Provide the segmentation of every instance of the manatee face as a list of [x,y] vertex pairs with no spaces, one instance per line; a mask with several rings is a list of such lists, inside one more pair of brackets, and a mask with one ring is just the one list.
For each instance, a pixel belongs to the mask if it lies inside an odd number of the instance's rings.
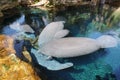
[[88,54],[93,52],[101,48],[100,47],[100,46],[95,39],[86,38],[82,38],[83,37],[79,38],[63,38],[56,40],[51,41],[43,46],[40,50],[43,54],[55,57],[63,57],[61,58],[68,57],[74,57]]

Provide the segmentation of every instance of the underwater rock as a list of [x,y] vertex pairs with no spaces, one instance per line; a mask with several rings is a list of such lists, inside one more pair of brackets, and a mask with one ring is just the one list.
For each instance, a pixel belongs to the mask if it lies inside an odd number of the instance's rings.
[[0,58],[0,80],[41,80],[36,74],[34,71],[34,70],[31,66],[31,65],[27,63],[22,61],[15,56],[15,54],[10,54],[10,55],[3,58]]
[[[31,80],[41,80],[36,74],[36,73],[30,64],[23,61],[19,59],[16,55],[16,51],[14,49],[14,39],[8,36],[2,35],[0,35],[0,80],[19,80],[17,79],[24,80],[24,79]],[[31,59],[28,52],[24,51],[23,52],[23,53],[28,60],[31,61]]]
[[[31,59],[29,58],[30,54],[26,52],[28,51],[24,49],[26,49],[24,46],[24,40],[19,41],[21,40],[15,40],[14,43],[14,48],[16,52],[16,56],[23,61],[27,62],[31,62]],[[27,53],[27,54],[26,55],[26,53]]]
[[4,57],[10,54],[10,53],[14,53],[15,55],[15,52],[13,44],[14,39],[9,36],[1,35],[0,36],[0,57]]

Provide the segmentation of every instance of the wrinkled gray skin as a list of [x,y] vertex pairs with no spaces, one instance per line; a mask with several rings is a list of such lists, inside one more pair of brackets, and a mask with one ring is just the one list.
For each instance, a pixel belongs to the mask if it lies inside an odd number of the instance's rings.
[[61,63],[53,59],[49,60],[45,59],[49,56],[42,55],[44,54],[37,53],[37,50],[33,49],[30,51],[35,54],[33,55],[35,56],[37,60],[39,65],[40,65],[47,68],[49,70],[60,70],[68,68],[73,66],[73,64],[68,62],[69,63]]

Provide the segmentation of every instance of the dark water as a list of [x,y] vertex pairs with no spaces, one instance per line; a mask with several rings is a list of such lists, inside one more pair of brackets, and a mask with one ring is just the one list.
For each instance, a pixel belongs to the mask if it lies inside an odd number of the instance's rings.
[[[20,24],[28,24],[30,25],[32,29],[36,31],[35,34],[36,36],[40,34],[41,30],[45,27],[45,25],[52,21],[59,21],[63,20],[66,21],[65,26],[65,28],[70,30],[70,32],[68,36],[75,37],[81,37],[81,36],[93,38],[97,38],[102,35],[105,34],[110,31],[115,31],[119,29],[119,26],[115,25],[113,26],[115,27],[108,27],[105,23],[106,18],[107,20],[107,16],[106,16],[101,15],[104,13],[93,12],[92,10],[90,11],[84,11],[77,9],[75,11],[74,7],[72,10],[71,8],[65,11],[57,12],[53,14],[52,13],[44,12],[34,9],[36,10],[31,11],[31,13],[22,13],[20,17],[15,20],[12,21],[14,22],[9,22],[9,19],[6,20],[10,23],[9,24],[5,24],[4,22],[5,27],[4,25],[2,29],[1,30],[1,34],[10,35],[10,36],[15,35],[16,35],[16,33],[20,32],[20,29],[14,29],[10,28],[10,25],[16,22]],[[74,64],[75,65],[71,68],[59,71],[54,71],[44,70],[44,73],[47,75],[48,79],[49,80],[120,80],[120,45],[117,46],[117,47],[105,49],[101,49],[89,55],[82,56],[73,58],[61,59],[57,59],[58,61],[63,62],[73,62]],[[44,16],[44,20],[43,18]],[[15,25],[17,25],[16,23]]]

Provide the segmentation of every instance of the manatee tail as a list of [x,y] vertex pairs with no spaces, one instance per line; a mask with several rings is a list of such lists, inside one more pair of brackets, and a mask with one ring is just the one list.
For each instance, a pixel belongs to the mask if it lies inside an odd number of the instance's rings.
[[55,22],[52,22],[47,25],[42,31],[39,36],[38,41],[38,45],[40,46],[52,40],[61,38],[67,35],[69,32],[68,30],[64,29],[64,25],[65,21],[59,21]]
[[111,36],[107,35],[104,35],[96,39],[101,46],[101,48],[105,48],[116,47],[118,43],[117,39]]

